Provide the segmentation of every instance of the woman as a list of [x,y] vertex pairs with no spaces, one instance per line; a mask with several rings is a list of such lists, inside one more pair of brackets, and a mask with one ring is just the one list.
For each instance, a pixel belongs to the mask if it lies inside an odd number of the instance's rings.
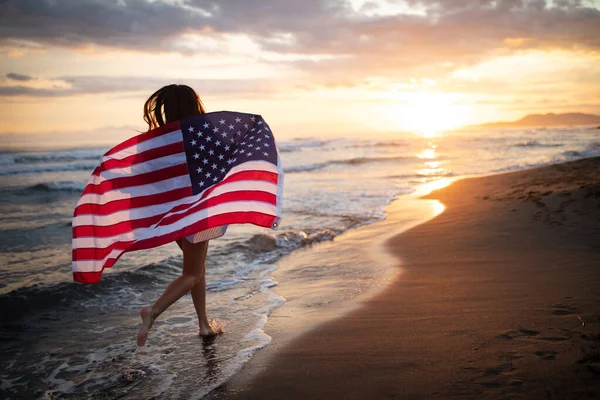
[[[156,318],[160,315],[173,303],[190,291],[198,318],[200,336],[214,336],[222,333],[222,329],[215,326],[208,319],[206,309],[206,279],[205,275],[208,241],[197,243],[192,243],[185,239],[176,242],[183,251],[183,270],[182,275],[173,281],[153,305],[140,309],[142,325],[138,332],[137,341],[137,346],[144,346],[147,338],[148,332]],[[164,87],[152,94],[144,106],[144,119],[148,124],[150,130],[174,121],[196,115],[204,114],[205,110],[196,92],[186,85],[177,85],[173,84]]]

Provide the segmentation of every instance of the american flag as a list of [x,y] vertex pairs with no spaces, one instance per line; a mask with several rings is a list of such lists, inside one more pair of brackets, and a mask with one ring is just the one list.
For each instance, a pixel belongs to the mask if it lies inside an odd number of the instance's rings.
[[283,175],[275,142],[269,126],[260,115],[222,111],[199,115],[168,124],[132,138],[116,146],[104,155],[101,163],[94,171],[74,211],[72,253],[74,281],[93,284],[99,281],[104,268],[112,267],[123,253],[152,248],[184,238],[196,242],[212,239],[223,235],[228,225],[247,223],[276,229],[280,221]]

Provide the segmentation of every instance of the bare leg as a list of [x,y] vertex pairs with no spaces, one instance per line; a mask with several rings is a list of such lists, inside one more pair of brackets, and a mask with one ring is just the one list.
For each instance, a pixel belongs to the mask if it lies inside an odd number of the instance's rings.
[[[156,302],[150,307],[145,307],[141,309],[142,325],[138,333],[137,342],[138,346],[144,346],[148,332],[156,318],[172,304],[188,292],[195,286],[202,281],[204,282],[203,286],[205,289],[205,263],[208,246],[208,242],[203,242],[195,244],[190,243],[186,240],[181,240],[181,246],[184,254],[183,261],[183,270],[182,275],[173,281],[167,288]],[[204,316],[206,316],[205,305],[204,299]]]
[[206,275],[203,273],[201,280],[192,288],[191,293],[198,318],[199,327],[198,332],[200,336],[215,336],[223,333],[222,329],[210,323],[207,316],[206,305]]

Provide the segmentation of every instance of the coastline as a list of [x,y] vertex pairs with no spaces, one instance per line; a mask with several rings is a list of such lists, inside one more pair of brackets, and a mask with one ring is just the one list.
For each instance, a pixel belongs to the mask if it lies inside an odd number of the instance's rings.
[[[376,284],[386,286],[378,295],[358,297],[357,308],[335,308],[325,313],[306,313],[303,317],[320,316],[308,333],[293,310],[286,305],[271,315],[265,331],[274,338],[272,343],[253,357],[232,380],[207,398],[388,398],[398,396],[413,398],[494,398],[498,397],[535,398],[549,393],[558,398],[591,398],[600,392],[598,358],[600,309],[600,272],[595,266],[600,264],[600,208],[600,157],[528,170],[461,180],[426,197],[441,201],[448,209],[435,218],[396,236],[390,228],[402,223],[391,212],[386,220],[371,226],[370,234],[377,237],[373,249],[387,247],[395,265],[402,264],[397,273]],[[293,296],[301,296],[303,288],[298,286]]]

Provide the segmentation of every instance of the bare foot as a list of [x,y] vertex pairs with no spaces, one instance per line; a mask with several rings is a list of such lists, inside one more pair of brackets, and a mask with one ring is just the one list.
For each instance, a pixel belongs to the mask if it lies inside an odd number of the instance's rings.
[[215,320],[211,319],[211,320],[199,324],[198,332],[199,336],[208,337],[212,337],[217,336],[223,334],[223,328]]
[[140,311],[140,315],[142,319],[142,325],[138,331],[137,342],[137,346],[144,346],[147,339],[148,333],[155,319],[155,317],[151,308],[152,307],[143,307]]

